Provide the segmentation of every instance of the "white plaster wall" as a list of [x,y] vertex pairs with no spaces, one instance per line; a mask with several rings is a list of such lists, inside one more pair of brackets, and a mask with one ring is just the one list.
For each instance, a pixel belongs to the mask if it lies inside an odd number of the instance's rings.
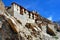
[[22,22],[23,25],[25,25],[26,21],[26,17],[20,14],[15,11],[14,14],[15,12],[14,17],[15,17]]
[[42,29],[42,31],[46,33],[46,25],[41,25]]
[[30,19],[26,16],[29,16],[25,14],[26,15],[22,15],[18,13],[15,11],[14,14],[15,12],[14,17],[15,17],[22,22],[23,26],[24,25],[27,23],[34,23],[35,21],[36,20]]
[[31,19],[28,19],[27,23],[35,23],[35,20]]
[[34,19],[36,19],[36,16],[34,14]]
[[27,16],[28,15],[28,11],[26,11]]
[[15,12],[20,13],[20,7],[18,5],[14,4],[14,11],[17,11]]
[[32,14],[31,12],[30,16],[31,14],[30,18],[31,17],[32,20]]
[[[26,11],[26,15],[24,12],[23,15],[20,14],[20,10],[19,6],[18,6],[14,4],[14,17],[21,21],[24,26],[27,22],[30,23],[34,23],[36,21],[32,19],[30,19],[29,18],[28,11]],[[18,8],[18,12],[17,10]],[[24,9],[22,10],[24,11]],[[31,17],[32,18],[32,14]]]
[[42,23],[42,21],[38,20],[37,22],[38,24]]
[[26,10],[26,14],[25,12],[24,14],[28,19],[29,17],[28,13],[29,14]]
[[18,9],[18,13],[20,13],[20,6],[18,6],[17,9]]
[[[26,23],[26,18],[24,16],[20,14],[20,7],[14,4],[14,17],[21,21],[23,25]],[[17,10],[18,8],[18,12]]]
[[24,13],[24,9],[22,9],[23,11],[23,15]]

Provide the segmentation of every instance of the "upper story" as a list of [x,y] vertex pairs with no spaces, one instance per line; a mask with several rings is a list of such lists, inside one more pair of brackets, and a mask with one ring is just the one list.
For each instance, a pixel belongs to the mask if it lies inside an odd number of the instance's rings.
[[39,15],[37,12],[33,11],[32,12],[28,10],[14,2],[13,2],[10,7],[6,7],[6,10],[13,16],[18,18],[21,14],[21,16],[25,15],[26,17],[24,18],[28,17],[27,18],[37,21],[37,19],[39,23],[40,19],[42,21],[44,21],[48,23],[51,22],[51,21]]

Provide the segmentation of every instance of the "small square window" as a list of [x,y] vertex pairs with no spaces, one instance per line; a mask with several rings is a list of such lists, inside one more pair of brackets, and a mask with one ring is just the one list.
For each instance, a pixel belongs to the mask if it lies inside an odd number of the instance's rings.
[[18,9],[17,10],[18,12]]

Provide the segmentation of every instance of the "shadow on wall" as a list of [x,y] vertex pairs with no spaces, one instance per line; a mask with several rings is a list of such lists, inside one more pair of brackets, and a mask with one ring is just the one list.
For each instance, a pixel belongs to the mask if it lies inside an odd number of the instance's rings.
[[47,32],[46,30],[47,34],[48,34],[52,36],[56,36],[56,35],[53,30],[48,27],[47,28]]
[[57,29],[58,32],[60,32],[60,25]]

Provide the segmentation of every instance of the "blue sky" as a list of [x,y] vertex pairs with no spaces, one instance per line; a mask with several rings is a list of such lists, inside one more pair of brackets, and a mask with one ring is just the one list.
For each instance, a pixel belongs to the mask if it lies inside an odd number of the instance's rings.
[[10,6],[12,2],[15,2],[27,9],[31,11],[35,10],[36,11],[42,16],[49,19],[49,20],[56,21],[60,20],[60,0],[3,0],[3,1],[5,5],[6,6]]

